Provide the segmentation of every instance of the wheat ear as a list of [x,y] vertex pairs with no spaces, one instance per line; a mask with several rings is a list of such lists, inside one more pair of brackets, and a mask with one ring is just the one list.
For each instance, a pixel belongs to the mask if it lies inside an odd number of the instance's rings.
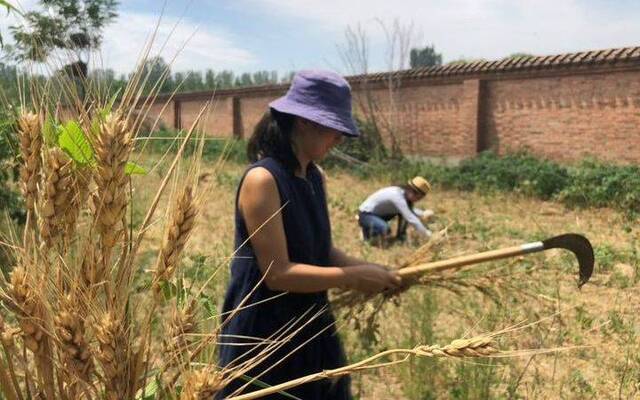
[[72,166],[71,161],[60,148],[55,148],[47,153],[47,166],[45,182],[39,213],[40,217],[40,233],[42,241],[42,248],[51,248],[56,246],[64,231],[64,217],[70,206],[69,189],[73,183]]
[[[477,357],[487,357],[498,354],[499,350],[493,347],[493,335],[483,335],[468,339],[458,339],[445,346],[434,345],[430,346],[418,346],[412,349],[394,349],[385,351],[361,361],[341,368],[327,370],[249,393],[228,398],[227,400],[247,400],[260,398],[272,394],[284,391],[303,384],[324,379],[334,379],[361,370],[370,369],[406,361],[411,357],[441,357],[454,358]],[[378,359],[401,354],[402,359],[380,364],[375,364]]]
[[40,120],[37,114],[31,113],[23,113],[18,120],[18,132],[20,140],[20,146],[23,162],[20,173],[21,188],[26,204],[27,211],[34,215],[37,194],[37,189],[41,165],[41,158],[42,139],[40,125]]
[[224,381],[221,374],[213,368],[208,367],[200,370],[193,370],[186,373],[183,382],[183,388],[181,393],[180,400],[208,400],[213,398],[218,392],[224,388]]
[[154,281],[154,288],[157,292],[159,282],[170,279],[174,273],[185,245],[194,226],[197,212],[193,196],[193,190],[191,186],[186,186],[177,198],[170,215],[170,220],[156,266]]
[[121,322],[117,320],[112,313],[106,313],[97,323],[95,334],[99,346],[96,356],[101,366],[107,400],[116,400],[126,398],[128,390],[128,369],[129,339],[125,330]]
[[85,320],[81,317],[77,311],[77,305],[69,297],[61,303],[61,310],[54,320],[60,352],[60,356],[67,381],[69,397],[76,398],[76,389],[79,384],[90,382],[91,377],[94,370],[94,365],[91,351],[86,338],[85,327]]
[[189,348],[193,342],[191,335],[197,332],[197,301],[191,300],[188,305],[179,309],[177,306],[174,306],[169,323],[168,334],[168,338],[165,343],[165,348],[166,362],[174,366],[180,367],[184,360],[189,360]]
[[122,236],[124,228],[121,224],[128,201],[127,193],[125,168],[132,148],[131,134],[127,125],[118,115],[110,114],[102,125],[95,146],[97,165],[94,175],[96,189],[92,196],[92,200],[95,211],[95,224],[100,236],[100,241],[104,264],[108,264],[111,251]]
[[33,285],[29,278],[30,276],[24,267],[18,266],[12,271],[8,291],[12,305],[17,315],[24,345],[35,355],[36,366],[41,382],[46,394],[50,398],[54,398],[54,383],[52,358],[50,342],[46,332],[45,309],[37,289]]

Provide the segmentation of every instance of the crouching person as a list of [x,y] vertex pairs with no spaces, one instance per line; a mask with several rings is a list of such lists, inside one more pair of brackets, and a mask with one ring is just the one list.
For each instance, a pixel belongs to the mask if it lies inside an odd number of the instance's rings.
[[[398,240],[403,241],[406,237],[407,226],[411,224],[419,235],[427,239],[431,237],[432,232],[424,226],[423,221],[426,221],[433,216],[433,211],[414,208],[415,203],[425,198],[431,188],[429,182],[422,177],[418,176],[410,180],[406,184],[391,186],[380,189],[369,196],[359,207],[358,221],[361,228],[364,240],[376,245],[384,246]],[[389,222],[395,218],[399,219],[395,236],[394,236]]]

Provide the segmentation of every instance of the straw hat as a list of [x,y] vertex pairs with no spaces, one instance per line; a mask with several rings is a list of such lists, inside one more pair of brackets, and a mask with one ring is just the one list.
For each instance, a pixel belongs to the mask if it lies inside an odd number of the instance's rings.
[[425,195],[431,190],[431,186],[428,181],[424,178],[420,176],[417,176],[408,181],[408,185],[413,189],[419,193],[423,195]]

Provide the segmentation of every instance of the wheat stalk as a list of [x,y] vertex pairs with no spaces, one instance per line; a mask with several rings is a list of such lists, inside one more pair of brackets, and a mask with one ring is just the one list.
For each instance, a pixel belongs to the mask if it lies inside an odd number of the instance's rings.
[[96,353],[96,357],[100,363],[105,384],[105,390],[106,398],[110,400],[127,399],[129,376],[129,339],[121,321],[118,321],[112,313],[108,312],[97,322],[95,334],[99,347]]
[[88,344],[85,329],[85,321],[77,310],[78,304],[68,297],[61,306],[61,310],[54,320],[62,364],[70,398],[76,398],[76,387],[80,384],[85,384],[91,381],[91,378],[94,371],[94,365],[91,350]]
[[177,306],[174,306],[169,323],[168,334],[168,338],[165,343],[164,354],[167,356],[165,360],[168,364],[180,367],[184,362],[189,360],[189,349],[193,342],[193,336],[196,332],[198,327],[197,322],[197,303],[193,298],[187,305],[179,309]]
[[93,204],[95,211],[95,223],[99,234],[103,258],[102,262],[106,265],[109,261],[111,251],[122,237],[124,228],[121,224],[128,203],[125,168],[132,149],[132,137],[126,122],[116,114],[110,114],[101,125],[100,133],[96,141],[95,150],[97,165],[94,174],[94,179],[97,187],[92,197]]
[[4,352],[7,368],[0,368],[0,387],[2,390],[2,394],[6,395],[9,400],[14,400],[21,399],[19,392],[19,384],[15,373],[15,369],[13,361],[13,354],[15,350],[15,342],[14,338],[20,333],[20,329],[9,326],[5,323],[4,317],[0,316],[0,338]]
[[84,206],[89,195],[89,187],[91,180],[91,172],[89,168],[83,167],[79,167],[73,170],[73,181],[71,185],[68,189],[70,193],[69,197],[70,201],[63,218],[64,231],[65,239],[69,240],[74,234],[76,230],[76,223],[80,213]]
[[15,311],[18,319],[24,346],[34,354],[38,373],[44,392],[53,399],[54,387],[54,381],[51,347],[47,331],[48,324],[46,320],[45,306],[38,290],[31,281],[32,276],[25,267],[15,267],[11,274],[10,283],[7,294],[10,298],[10,304]]
[[180,400],[211,400],[218,392],[224,388],[225,382],[221,374],[221,373],[210,367],[207,367],[200,370],[192,370],[187,372],[184,378],[182,392],[180,396]]
[[62,150],[58,148],[54,148],[49,151],[47,155],[47,168],[40,208],[39,212],[40,218],[40,234],[43,241],[41,245],[43,249],[55,247],[58,243],[58,239],[62,236],[65,230],[64,225],[65,215],[70,207],[69,188],[73,185],[73,180],[71,160],[66,156]]
[[172,209],[170,220],[156,266],[154,280],[154,288],[157,292],[159,282],[169,280],[174,273],[185,245],[194,226],[197,210],[193,196],[193,190],[191,186],[186,186],[178,197]]
[[38,115],[34,113],[27,112],[21,114],[18,120],[18,133],[20,140],[20,146],[23,162],[20,173],[21,189],[25,200],[27,211],[33,215],[35,210],[39,177],[42,162],[40,153],[42,146],[42,138],[40,130],[40,119]]
[[37,114],[31,113],[23,113],[18,119],[18,135],[20,138],[20,150],[22,154],[22,167],[20,172],[20,176],[22,191],[28,211],[34,212],[37,196],[39,175],[42,164],[40,157],[40,150],[42,147],[42,137],[40,133],[40,119]]
[[[467,339],[458,339],[445,346],[433,345],[429,346],[425,345],[417,346],[412,349],[393,349],[382,352],[359,362],[339,368],[311,374],[303,377],[249,393],[228,398],[228,400],[247,400],[259,398],[284,391],[303,384],[324,379],[335,379],[359,371],[378,368],[407,361],[411,357],[445,358],[490,357],[501,353],[494,346],[493,335],[482,335]],[[378,360],[392,356],[401,356],[403,358],[379,364],[375,364]]]

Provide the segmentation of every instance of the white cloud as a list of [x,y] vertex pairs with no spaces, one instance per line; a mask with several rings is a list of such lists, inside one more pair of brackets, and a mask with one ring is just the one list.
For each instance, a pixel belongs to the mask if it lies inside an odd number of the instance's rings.
[[[250,52],[236,45],[229,34],[223,31],[204,26],[197,26],[187,20],[170,17],[165,17],[160,21],[150,56],[161,54],[168,63],[175,57],[172,70],[176,71],[193,70],[201,70],[211,68],[218,70],[226,68],[230,69],[242,67],[255,63],[255,58]],[[122,12],[116,22],[105,30],[104,41],[101,52],[102,63],[104,68],[111,68],[119,72],[128,72],[134,69],[138,57],[150,41],[158,22],[158,17],[153,15],[127,12]]]
[[[172,67],[172,71],[201,70],[211,68],[216,70],[246,68],[254,64],[256,60],[252,54],[235,43],[231,34],[225,31],[205,26],[198,26],[189,20],[164,16],[158,26],[159,15],[121,11],[116,21],[105,29],[103,44],[99,54],[93,57],[91,64],[95,67],[113,69],[119,73],[128,73],[134,70],[140,56],[150,41],[157,24],[158,27],[149,56],[162,55],[168,63],[175,58]],[[20,24],[18,16],[0,19],[0,30],[6,42],[11,42],[11,36],[8,26]],[[21,1],[22,9],[29,10],[34,9],[37,0]],[[54,60],[53,65],[64,64],[64,60]]]
[[319,27],[339,41],[345,26],[362,23],[370,34],[371,39],[379,44],[383,41],[383,33],[373,21],[379,17],[388,24],[396,17],[403,23],[413,22],[422,34],[425,42],[435,44],[448,60],[460,57],[496,59],[517,51],[538,54],[549,54],[573,51],[637,45],[637,39],[640,35],[639,8],[635,6],[635,13],[624,12],[623,5],[612,2],[599,3],[582,0],[394,0],[321,0],[243,0],[246,4],[261,8],[273,18],[285,16],[298,19],[309,26]]

